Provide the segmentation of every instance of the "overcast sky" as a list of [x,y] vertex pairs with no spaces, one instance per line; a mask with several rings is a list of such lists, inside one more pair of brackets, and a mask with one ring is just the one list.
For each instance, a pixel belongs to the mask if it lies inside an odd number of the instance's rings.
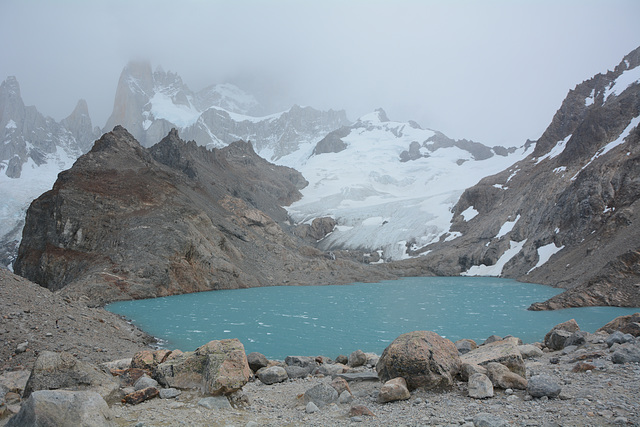
[[116,86],[122,69],[130,59],[146,59],[180,75],[194,92],[214,83],[234,82],[283,109],[294,103],[322,109],[345,109],[351,120],[382,106],[392,121],[415,120],[424,127],[442,131],[450,137],[471,139],[489,144],[520,145],[528,138],[537,139],[547,126],[570,88],[595,74],[614,68],[626,54],[640,45],[640,0],[433,1],[421,0],[216,1],[194,0],[64,1],[0,0],[0,80],[15,74],[20,84],[24,102],[58,120],[70,114],[79,98],[86,98],[94,124],[103,127],[112,109]]

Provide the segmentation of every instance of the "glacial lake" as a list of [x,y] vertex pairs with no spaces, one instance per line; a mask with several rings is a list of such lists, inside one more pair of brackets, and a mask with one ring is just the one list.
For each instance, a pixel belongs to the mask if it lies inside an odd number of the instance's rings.
[[563,291],[551,287],[489,277],[414,277],[378,283],[360,283],[336,286],[279,286],[205,292],[142,300],[117,302],[109,305],[105,309],[129,319],[140,328],[161,340],[162,347],[190,351],[211,340],[238,338],[243,344],[247,353],[257,351],[272,359],[283,359],[289,355],[327,356],[333,358],[340,354],[347,355],[356,349],[381,354],[385,347],[402,333],[418,330],[431,330],[453,341],[463,338],[471,338],[480,344],[491,334],[503,336],[510,334],[519,337],[526,343],[543,340],[545,334],[556,324],[575,318],[582,330],[592,332],[616,317],[637,312],[637,308],[592,307],[540,312],[527,311],[531,303],[547,299]]

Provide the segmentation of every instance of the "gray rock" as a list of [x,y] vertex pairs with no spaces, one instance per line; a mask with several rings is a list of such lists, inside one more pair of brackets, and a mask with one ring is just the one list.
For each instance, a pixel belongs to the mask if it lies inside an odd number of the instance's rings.
[[146,375],[144,375],[138,379],[135,383],[134,386],[134,390],[138,391],[148,387],[153,387],[158,388],[158,382],[155,380],[151,378]]
[[363,351],[361,350],[356,350],[349,355],[348,361],[348,365],[351,367],[356,367],[365,365],[367,362],[367,357]]
[[6,427],[43,426],[63,426],[108,427],[116,425],[111,421],[112,415],[106,402],[98,393],[91,391],[41,390],[30,394],[29,398],[25,401],[16,415],[7,422]]
[[319,384],[304,392],[304,400],[305,404],[312,402],[316,404],[320,408],[337,401],[339,396],[337,392],[334,388],[329,385],[325,384]]
[[470,339],[462,339],[460,340],[459,340],[454,343],[460,354],[464,354],[477,348],[478,347],[476,342]]
[[367,359],[366,364],[367,365],[373,367],[375,367],[377,364],[379,360],[380,356],[374,353],[365,353]]
[[284,368],[289,379],[290,378],[304,378],[311,374],[311,370],[309,367],[291,366],[288,365],[284,367]]
[[339,396],[338,402],[342,404],[344,404],[351,403],[353,400],[353,396],[349,391],[345,390]]
[[314,357],[306,356],[287,356],[285,359],[285,364],[291,366],[298,366],[308,368],[314,368],[318,366],[317,362],[316,362]]
[[29,342],[28,344],[28,340],[17,345],[15,351],[16,354],[24,353],[27,349]]
[[580,346],[586,343],[589,333],[586,331],[584,331],[580,330],[582,331],[577,331],[572,333],[567,339],[565,343],[565,347],[568,346]]
[[488,344],[484,344],[476,349],[460,356],[461,362],[466,363],[484,366],[492,362],[500,363],[506,366],[513,372],[525,378],[526,374],[526,368],[521,354],[518,348],[518,338],[509,338],[499,341],[495,341]]
[[536,346],[531,344],[527,344],[525,345],[518,345],[517,347],[518,351],[522,354],[523,359],[528,359],[540,357],[544,354],[542,350]]
[[345,365],[338,363],[333,364],[324,364],[314,370],[313,374],[321,374],[327,376],[332,376],[340,375],[346,372],[349,368]]
[[475,373],[469,378],[468,385],[468,391],[469,397],[480,399],[488,398],[494,396],[493,385],[491,381],[486,375],[479,373]]
[[312,401],[308,402],[305,408],[306,413],[314,413],[318,411],[319,411],[319,409],[317,405]]
[[534,397],[545,397],[554,398],[560,395],[561,391],[561,387],[551,376],[544,374],[532,376],[528,381],[527,390],[530,395]]
[[624,343],[613,353],[611,358],[612,362],[616,364],[631,363],[636,363],[640,362],[640,348],[632,343]]
[[347,382],[370,381],[375,381],[375,382],[379,381],[379,377],[376,372],[360,372],[356,373],[340,373],[335,376],[345,379]]
[[560,330],[555,330],[551,331],[545,339],[545,343],[548,348],[555,351],[560,350],[564,348],[568,339],[572,336],[572,332],[567,331],[559,329]]
[[208,409],[230,409],[232,408],[227,397],[223,396],[212,396],[203,398],[198,401],[198,406],[204,407]]
[[490,344],[490,343],[498,341],[502,341],[503,339],[502,337],[495,335],[491,335],[484,341],[482,345]]
[[119,383],[110,375],[102,371],[95,366],[77,359],[71,354],[64,352],[59,353],[48,351],[42,351],[36,360],[32,371],[24,391],[24,397],[28,397],[33,392],[39,390],[50,390],[65,389],[78,391],[91,390],[100,394],[107,403],[114,403],[120,400]]
[[633,335],[629,334],[624,334],[620,331],[616,331],[612,333],[606,338],[605,342],[608,347],[612,347],[615,344],[622,344],[624,343],[633,341],[634,339]]
[[495,415],[487,413],[478,413],[473,419],[473,425],[476,427],[508,427],[509,423]]
[[247,355],[247,361],[251,370],[254,372],[256,372],[261,368],[268,366],[268,359],[263,354],[256,352],[252,352]]
[[496,362],[490,362],[485,366],[487,370],[487,375],[490,379],[494,387],[498,387],[504,389],[526,389],[527,385],[527,380],[523,377],[511,371],[505,366]]
[[261,382],[268,385],[285,381],[289,378],[287,372],[283,367],[279,366],[270,366],[272,367],[262,369],[258,371],[257,375]]
[[340,355],[336,357],[335,362],[335,363],[339,363],[345,365],[348,363],[348,357],[345,355]]
[[180,390],[173,388],[164,388],[159,390],[159,397],[162,399],[169,399],[178,397],[182,392]]

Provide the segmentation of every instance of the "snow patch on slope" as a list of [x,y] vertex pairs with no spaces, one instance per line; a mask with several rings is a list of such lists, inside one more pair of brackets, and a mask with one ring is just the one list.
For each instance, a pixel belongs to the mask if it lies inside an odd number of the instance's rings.
[[500,276],[505,265],[515,256],[519,253],[524,246],[527,240],[526,239],[520,242],[510,241],[510,248],[504,252],[504,253],[494,265],[488,266],[482,264],[478,266],[473,266],[466,271],[461,273],[462,276]]
[[542,246],[537,249],[538,257],[538,261],[534,267],[530,269],[527,273],[528,274],[535,269],[546,263],[554,254],[560,251],[564,248],[564,245],[560,247],[556,247],[555,243],[552,243]]
[[626,70],[615,80],[610,84],[609,88],[605,91],[604,98],[605,100],[611,95],[619,96],[625,89],[632,84],[640,82],[640,67],[637,67],[630,70]]

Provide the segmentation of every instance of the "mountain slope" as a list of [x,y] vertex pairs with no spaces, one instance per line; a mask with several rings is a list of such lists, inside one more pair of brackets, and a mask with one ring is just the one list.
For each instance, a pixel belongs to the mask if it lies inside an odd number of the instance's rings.
[[77,157],[90,148],[92,142],[98,135],[97,130],[93,129],[86,102],[80,99],[73,112],[59,123],[49,117],[45,117],[33,106],[25,106],[21,97],[19,84],[15,77],[8,77],[0,86],[0,165],[0,265],[9,267],[13,260],[24,222],[24,215],[29,203],[43,192],[50,188],[59,172],[71,166]]
[[153,72],[148,62],[131,62],[122,71],[116,92],[113,112],[106,124],[105,132],[117,125],[123,125],[144,146],[149,146],[157,142],[173,128],[177,128],[185,139],[195,141],[200,145],[219,148],[238,140],[251,141],[257,152],[268,160],[273,160],[297,150],[300,144],[310,141],[315,142],[327,133],[349,123],[343,111],[319,111],[309,107],[294,106],[288,111],[260,117],[263,112],[255,98],[229,83],[210,86],[196,93],[190,90],[177,74],[158,69]]
[[435,131],[422,129],[414,122],[405,123],[390,121],[382,109],[361,118],[351,126],[341,128],[329,134],[316,144],[308,144],[295,153],[282,158],[277,162],[297,168],[311,184],[302,190],[303,198],[287,208],[295,222],[309,223],[316,218],[330,216],[337,222],[336,229],[317,244],[322,250],[355,249],[367,253],[370,261],[402,259],[411,256],[420,248],[442,239],[455,237],[448,232],[452,215],[451,209],[464,190],[488,174],[497,172],[523,157],[524,149],[491,148],[471,141],[454,141]]
[[613,71],[598,75],[578,85],[569,93],[533,151],[528,157],[502,172],[486,178],[463,193],[455,207],[450,231],[460,233],[456,240],[426,247],[431,252],[422,262],[437,274],[497,275],[567,288],[566,292],[543,304],[535,304],[532,308],[543,309],[590,305],[640,306],[640,243],[640,130],[640,47],[625,57]]
[[346,260],[327,257],[323,252],[305,245],[288,232],[287,213],[281,206],[299,198],[298,189],[307,183],[299,173],[288,168],[271,164],[256,155],[250,144],[240,141],[221,149],[209,150],[194,143],[181,141],[175,129],[150,149],[143,148],[124,128],[118,126],[95,143],[91,151],[79,158],[71,169],[60,174],[53,188],[34,201],[28,210],[21,244],[14,268],[17,274],[73,298],[88,297],[93,305],[121,299],[144,298],[208,290],[289,284],[313,284],[342,283],[391,277]]

